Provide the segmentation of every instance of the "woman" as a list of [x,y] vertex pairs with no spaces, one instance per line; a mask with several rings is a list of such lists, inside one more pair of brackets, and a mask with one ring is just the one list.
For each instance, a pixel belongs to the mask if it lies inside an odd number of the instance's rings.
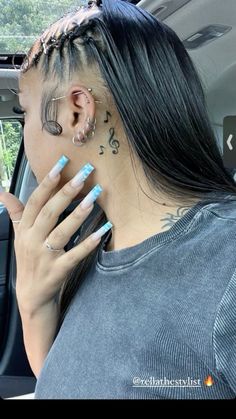
[[[203,90],[197,74],[185,48],[175,33],[148,13],[125,1],[89,1],[88,6],[63,17],[49,28],[31,49],[21,69],[19,98],[25,117],[24,141],[27,157],[40,185],[34,192],[24,208],[22,203],[10,194],[0,194],[14,223],[17,266],[17,298],[23,325],[25,347],[33,371],[38,379],[35,396],[39,399],[77,398],[82,399],[220,399],[234,398],[236,393],[235,348],[235,265],[235,254],[236,188],[232,173],[224,167],[207,114]],[[74,199],[88,199],[86,210],[80,206],[58,226],[58,217]],[[63,249],[82,223],[84,229],[78,245],[66,253]],[[86,180],[74,190],[69,181],[86,164],[78,179]],[[91,240],[91,234],[104,226],[109,233]],[[84,198],[95,185],[97,193],[92,199]],[[94,200],[98,197],[99,210],[93,215]],[[56,176],[52,181],[47,175],[49,171]],[[64,156],[52,170],[53,163]]]

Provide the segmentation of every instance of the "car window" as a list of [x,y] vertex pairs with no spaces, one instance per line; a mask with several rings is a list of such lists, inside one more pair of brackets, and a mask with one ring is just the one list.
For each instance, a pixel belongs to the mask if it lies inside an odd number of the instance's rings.
[[82,0],[78,1],[72,0],[62,0],[58,1],[52,0],[0,0],[1,11],[0,16],[0,25],[1,29],[0,40],[0,54],[22,52],[26,53],[37,38],[50,24],[54,22],[66,12],[73,9],[77,8],[78,6],[87,4],[87,0]]
[[7,119],[1,120],[0,118],[0,186],[7,192],[9,192],[12,177],[15,165],[21,142],[22,138],[22,125],[19,120],[13,119]]

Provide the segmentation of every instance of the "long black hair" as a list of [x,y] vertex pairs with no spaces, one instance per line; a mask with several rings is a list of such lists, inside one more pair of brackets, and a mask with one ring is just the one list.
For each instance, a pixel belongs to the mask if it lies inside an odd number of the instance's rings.
[[[102,79],[103,86],[107,89],[114,102],[124,127],[130,149],[140,160],[148,180],[155,190],[162,191],[185,205],[195,200],[204,200],[208,202],[222,200],[229,196],[236,197],[236,187],[233,176],[233,170],[226,169],[209,119],[203,87],[193,63],[181,41],[173,30],[144,10],[126,1],[105,0],[97,2],[99,14],[88,19],[79,26],[75,24],[68,34],[62,33],[57,40],[50,38],[47,42],[47,53],[44,45],[39,42],[37,52],[32,59],[32,49],[21,71],[26,71],[32,66],[37,67],[39,64],[45,80],[49,78],[56,80],[55,90],[44,92],[42,102],[42,126],[54,135],[60,135],[63,129],[57,122],[57,103],[50,101],[59,87],[61,81],[65,81],[65,74],[72,75],[98,65]],[[68,277],[63,288],[61,299],[61,321],[73,297],[100,249],[100,244],[90,255],[83,259]],[[107,221],[106,215],[100,207],[90,223],[83,229],[79,242],[83,240]]]

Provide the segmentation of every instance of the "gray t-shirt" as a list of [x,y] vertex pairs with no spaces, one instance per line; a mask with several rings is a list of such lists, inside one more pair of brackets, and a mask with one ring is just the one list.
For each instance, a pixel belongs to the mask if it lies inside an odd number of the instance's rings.
[[193,207],[168,230],[157,234],[132,247],[114,251],[105,251],[105,247],[113,232],[109,231],[100,244],[99,253],[71,304],[61,328],[46,359],[36,386],[36,399],[232,399],[236,397],[236,202],[229,199],[225,202],[208,204],[200,202]]

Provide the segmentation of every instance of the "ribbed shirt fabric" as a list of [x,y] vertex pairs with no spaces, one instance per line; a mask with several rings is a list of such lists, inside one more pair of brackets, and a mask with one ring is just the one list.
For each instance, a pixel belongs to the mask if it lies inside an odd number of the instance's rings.
[[46,359],[37,383],[35,399],[234,399],[236,395],[236,201],[229,198],[226,202],[199,203],[194,206],[168,230],[157,234],[132,247],[114,251],[104,250],[113,231],[108,232],[100,244],[99,252],[69,308],[66,317]]

